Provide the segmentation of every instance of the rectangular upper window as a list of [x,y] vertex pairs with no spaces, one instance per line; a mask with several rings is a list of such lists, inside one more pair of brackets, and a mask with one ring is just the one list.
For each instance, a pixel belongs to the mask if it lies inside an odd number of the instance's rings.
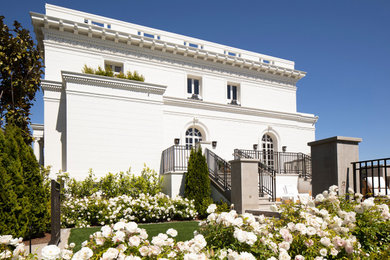
[[239,103],[239,99],[238,101],[239,95],[239,89],[240,89],[238,85],[236,84],[227,84],[227,97],[228,103],[236,105],[240,104]]
[[199,78],[189,77],[187,79],[187,93],[191,98],[196,99],[200,99],[201,87],[201,81]]
[[118,74],[122,72],[123,74],[123,63],[113,62],[109,61],[105,61],[105,68],[109,67],[113,72],[114,74]]

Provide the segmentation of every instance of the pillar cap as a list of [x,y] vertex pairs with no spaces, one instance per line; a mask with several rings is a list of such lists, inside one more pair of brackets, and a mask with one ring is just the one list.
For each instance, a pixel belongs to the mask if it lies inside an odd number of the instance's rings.
[[237,159],[229,161],[229,163],[233,163],[244,162],[257,163],[261,161],[258,159],[250,159],[244,158],[240,158],[238,159]]
[[309,146],[314,146],[329,143],[340,143],[357,144],[361,142],[362,142],[362,138],[349,137],[339,136],[336,136],[332,137],[315,141],[311,142],[308,143]]

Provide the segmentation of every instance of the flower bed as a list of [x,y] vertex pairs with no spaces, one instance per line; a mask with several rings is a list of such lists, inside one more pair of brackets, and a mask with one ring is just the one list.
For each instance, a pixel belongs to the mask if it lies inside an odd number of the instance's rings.
[[[61,251],[53,246],[45,248],[42,254],[45,259],[114,259],[251,259],[317,259],[389,259],[390,239],[390,228],[389,197],[383,197],[378,199],[370,198],[363,201],[361,194],[355,194],[348,197],[338,197],[336,187],[331,187],[330,190],[318,195],[315,199],[303,200],[299,203],[284,205],[274,208],[281,213],[281,219],[269,219],[262,216],[257,219],[251,214],[238,215],[234,210],[229,212],[214,213],[215,205],[211,205],[208,210],[209,215],[206,221],[201,224],[199,234],[195,234],[193,239],[183,242],[178,242],[174,239],[176,232],[171,229],[148,240],[148,236],[145,230],[139,228],[136,223],[124,221],[102,227],[100,231],[95,233],[90,240],[83,243],[83,248],[74,254],[71,250],[67,249]],[[0,254],[11,254],[5,253],[1,250]]]
[[107,199],[100,196],[99,193],[95,193],[94,195],[80,199],[76,198],[70,198],[63,203],[61,211],[62,217],[62,225],[66,227],[85,227],[95,225],[103,225],[115,223],[121,220],[130,221],[134,221],[138,223],[147,222],[157,222],[175,220],[183,220],[194,219],[197,214],[194,207],[193,201],[179,197],[173,198],[169,198],[169,196],[159,193],[153,196],[141,193],[137,198],[125,195]]

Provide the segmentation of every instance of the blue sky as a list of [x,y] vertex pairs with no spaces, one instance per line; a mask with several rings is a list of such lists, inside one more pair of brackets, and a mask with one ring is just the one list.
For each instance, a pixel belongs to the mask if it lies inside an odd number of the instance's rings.
[[[316,127],[316,140],[338,135],[364,138],[360,148],[360,160],[390,157],[390,0],[352,0],[322,1],[310,0],[236,1],[224,0],[172,1],[132,0],[92,1],[54,0],[49,3],[190,36],[227,45],[295,61],[296,69],[306,71],[308,75],[298,82],[297,103],[298,112],[312,113],[320,117]],[[43,13],[45,1],[2,1],[0,15],[5,15],[8,26],[16,19],[26,28],[33,32],[28,11]],[[32,111],[32,122],[43,123],[43,106],[41,92]]]

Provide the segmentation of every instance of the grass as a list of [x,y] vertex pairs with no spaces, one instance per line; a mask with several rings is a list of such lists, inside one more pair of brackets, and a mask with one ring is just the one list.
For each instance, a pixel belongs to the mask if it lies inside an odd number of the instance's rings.
[[[154,236],[158,235],[160,233],[165,233],[169,228],[173,228],[177,230],[178,234],[175,241],[184,241],[189,240],[193,238],[193,231],[198,230],[199,222],[195,221],[180,221],[178,222],[159,223],[147,224],[139,224],[138,226],[145,229],[147,232],[149,241]],[[93,227],[89,228],[76,228],[72,229],[69,237],[68,244],[72,243],[72,242],[76,244],[74,251],[75,252],[81,249],[81,245],[85,240],[89,240],[89,236],[95,232],[100,231],[101,227]]]

